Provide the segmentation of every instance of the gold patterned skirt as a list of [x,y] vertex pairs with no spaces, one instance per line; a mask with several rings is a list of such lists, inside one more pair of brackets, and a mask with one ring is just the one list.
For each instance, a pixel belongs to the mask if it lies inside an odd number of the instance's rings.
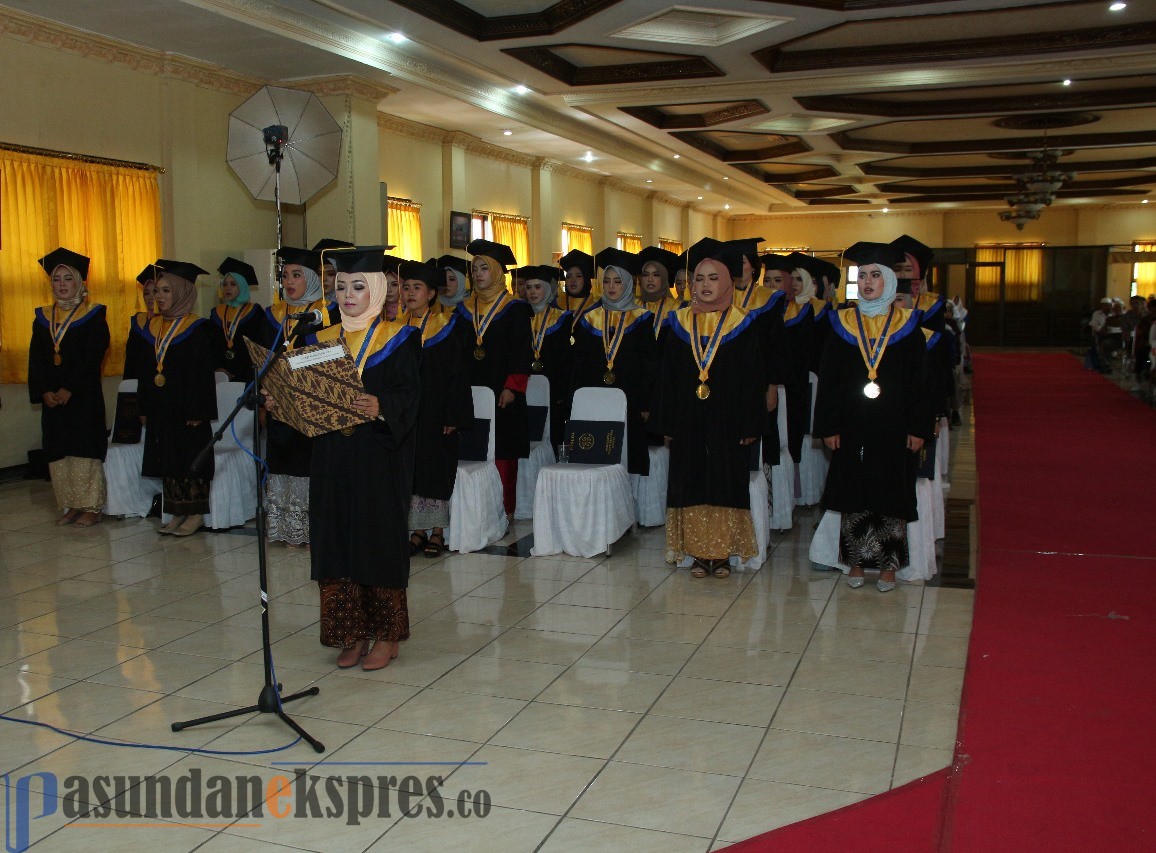
[[361,585],[349,579],[320,580],[320,640],[322,645],[338,648],[350,648],[363,640],[386,641],[403,641],[409,639],[410,633],[407,594],[405,589]]
[[668,560],[676,562],[686,555],[706,560],[723,560],[736,554],[745,560],[754,556],[758,551],[750,509],[698,505],[684,508],[668,508],[666,518]]
[[57,504],[61,510],[70,509],[97,513],[102,512],[106,504],[107,496],[105,475],[102,460],[96,459],[70,456],[49,463],[50,476]]

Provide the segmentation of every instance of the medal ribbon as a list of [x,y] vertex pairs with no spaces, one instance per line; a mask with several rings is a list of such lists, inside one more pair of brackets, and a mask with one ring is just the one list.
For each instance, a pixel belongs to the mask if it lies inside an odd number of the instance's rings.
[[[615,358],[622,342],[627,325],[627,318],[625,312],[613,312],[603,307],[604,316],[602,340],[607,366],[607,370],[613,370]],[[621,321],[616,330],[612,328],[612,313],[622,314]]]
[[[355,365],[357,369],[359,377],[362,375],[363,367],[363,362],[366,357],[368,349],[376,333],[382,318],[378,317],[369,328],[366,333],[361,346],[355,360]],[[340,334],[340,340],[345,341],[345,331],[342,327]]]
[[667,297],[664,296],[660,303],[659,308],[656,314],[654,322],[654,331],[656,339],[660,333],[664,316],[665,316],[665,305],[667,301]]
[[[154,351],[156,362],[156,370],[158,374],[163,373],[164,361],[169,347],[177,331],[183,324],[183,322],[188,314],[174,320],[169,330],[158,340],[154,344]],[[163,328],[163,317],[160,317],[161,328]]]
[[[431,316],[432,312],[428,307],[425,314],[421,318],[421,322],[415,326],[419,329],[419,333],[424,345],[425,337],[425,331]],[[416,325],[411,321],[415,318],[411,316],[407,318],[407,325],[411,326]]]
[[750,285],[744,291],[740,291],[743,293],[740,306],[744,310],[746,310],[755,290],[756,286],[753,280]]
[[484,335],[500,307],[504,306],[511,297],[508,293],[502,292],[492,307],[485,314],[480,323],[478,319],[478,312],[479,304],[477,295],[474,299],[474,310],[471,317],[476,336],[477,345],[482,346]]
[[86,303],[82,301],[71,310],[62,324],[56,324],[56,317],[57,305],[53,305],[50,327],[51,335],[53,341],[54,349],[58,356],[60,352],[60,346],[64,336],[72,323],[77,312],[81,305]]
[[709,377],[709,370],[717,353],[718,346],[730,308],[726,308],[720,315],[717,326],[704,351],[698,328],[698,314],[692,314],[691,343],[694,356],[699,369],[699,382],[706,382]]
[[239,308],[237,314],[232,321],[228,321],[228,312],[230,305],[220,306],[223,308],[222,317],[222,326],[226,339],[228,348],[233,349],[233,341],[240,322],[247,313],[246,308],[251,308],[251,302],[246,305]]
[[[571,309],[573,313],[570,332],[572,339],[575,332],[577,323],[583,315],[586,305],[590,298],[591,294],[587,294],[582,300],[577,309]],[[568,297],[568,305],[572,298]]]
[[869,380],[873,382],[877,378],[878,366],[887,347],[890,328],[895,314],[894,305],[889,310],[882,332],[869,352],[869,340],[858,307],[856,307],[855,312],[858,328],[857,343],[864,362],[867,368]]
[[532,338],[533,356],[535,360],[540,359],[546,331],[548,324],[550,310],[548,306],[546,309],[539,314],[535,314],[532,319]]

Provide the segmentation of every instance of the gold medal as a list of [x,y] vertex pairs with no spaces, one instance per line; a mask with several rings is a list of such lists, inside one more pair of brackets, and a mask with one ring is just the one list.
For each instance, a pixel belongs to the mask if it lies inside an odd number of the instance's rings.
[[616,378],[616,376],[613,370],[608,370],[604,373],[603,380],[606,385],[614,385]]
[[698,385],[695,392],[696,396],[699,400],[705,400],[709,398],[710,394],[710,390],[709,385],[704,382]]
[[486,356],[486,351],[484,347],[479,346],[474,349],[473,354],[474,359],[479,361],[483,360]]
[[875,399],[879,397],[881,393],[881,388],[876,382],[870,381],[864,386],[863,391],[864,395],[870,399]]
[[531,365],[532,371],[535,373],[540,373],[544,370],[544,365],[541,360],[535,359]]
[[225,359],[230,361],[235,359],[236,355],[232,348],[226,350],[224,354]]
[[569,342],[572,347],[575,344],[576,340],[575,336],[572,334],[569,339]]
[[345,427],[340,430],[341,434],[347,437],[353,436],[354,431],[353,427]]
[[154,378],[154,385],[159,388],[164,386],[166,383],[166,379],[163,373],[157,373]]
[[53,360],[55,365],[58,366],[62,364],[62,356],[58,351],[54,356]]

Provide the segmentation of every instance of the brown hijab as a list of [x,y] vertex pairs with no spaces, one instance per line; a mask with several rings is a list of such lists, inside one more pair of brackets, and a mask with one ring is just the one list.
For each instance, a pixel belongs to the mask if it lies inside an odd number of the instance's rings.
[[190,313],[195,305],[197,296],[196,287],[194,283],[171,272],[164,272],[161,277],[171,288],[173,295],[173,301],[168,310],[163,312],[163,316],[167,319],[176,319]]

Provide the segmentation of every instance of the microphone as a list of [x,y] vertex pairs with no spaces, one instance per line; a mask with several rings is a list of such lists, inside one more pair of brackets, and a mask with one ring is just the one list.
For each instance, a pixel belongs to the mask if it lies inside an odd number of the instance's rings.
[[325,324],[327,318],[320,309],[314,309],[306,311],[287,314],[288,319],[295,320],[307,320],[312,324],[321,326]]

